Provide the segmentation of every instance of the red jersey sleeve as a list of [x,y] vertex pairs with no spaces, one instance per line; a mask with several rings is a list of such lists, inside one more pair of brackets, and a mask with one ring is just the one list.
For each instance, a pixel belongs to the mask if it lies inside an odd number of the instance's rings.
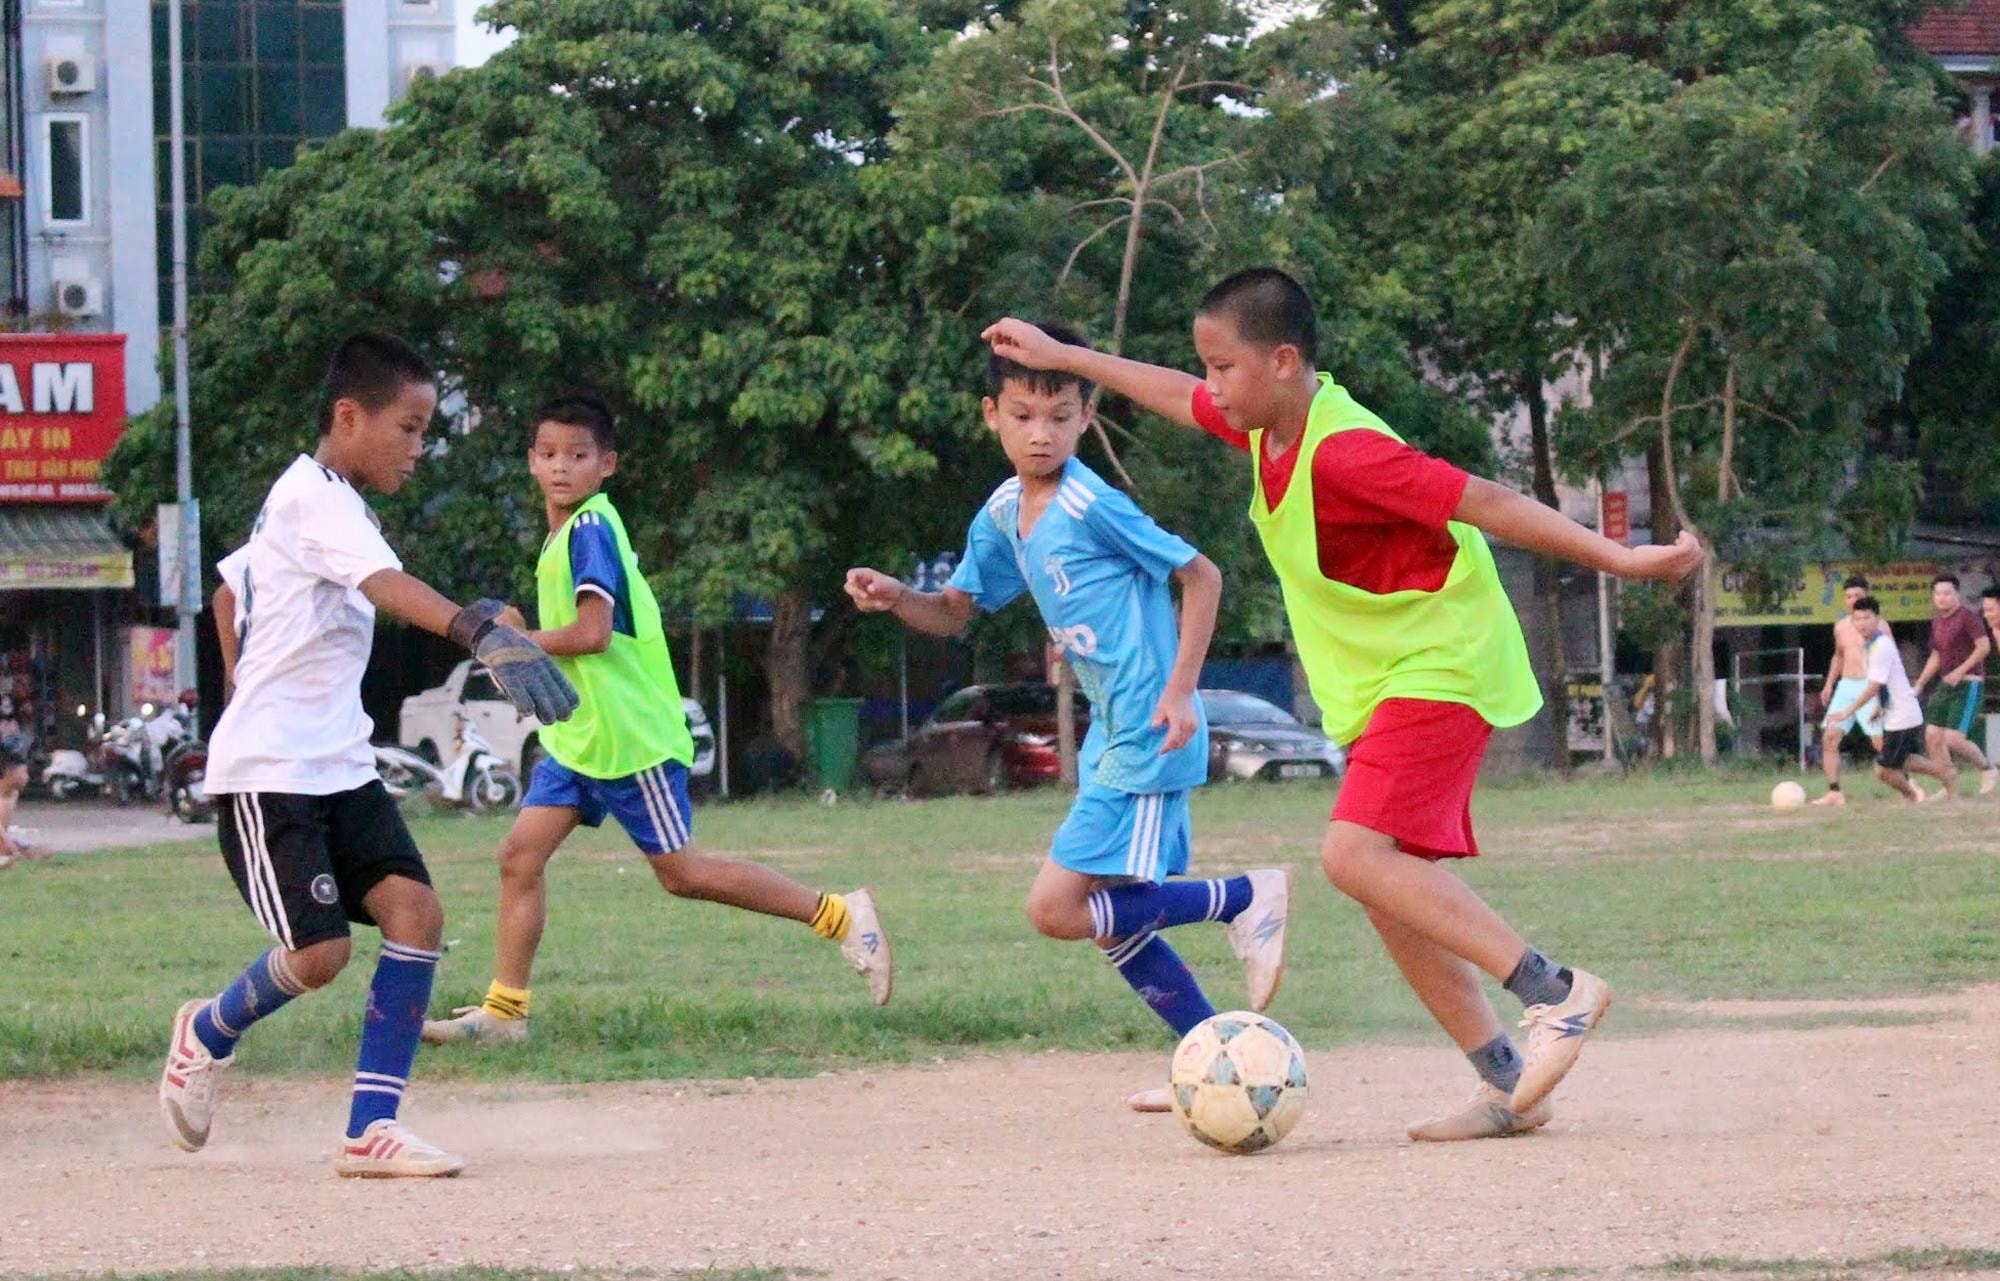
[[1215,407],[1204,382],[1197,385],[1192,395],[1192,415],[1197,424],[1210,434],[1240,450],[1247,452],[1250,446],[1249,435],[1232,427],[1223,413]]
[[1312,463],[1316,504],[1320,519],[1340,524],[1377,524],[1406,521],[1432,528],[1443,528],[1458,506],[1470,477],[1467,472],[1374,430],[1354,429],[1331,436],[1322,443]]

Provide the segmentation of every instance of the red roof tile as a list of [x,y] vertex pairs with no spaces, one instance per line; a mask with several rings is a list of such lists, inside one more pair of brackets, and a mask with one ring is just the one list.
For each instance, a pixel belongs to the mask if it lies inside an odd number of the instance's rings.
[[1966,0],[1961,4],[1941,3],[1930,8],[1922,19],[1910,29],[1910,36],[1919,47],[1936,56],[1959,54],[2000,54],[2000,0]]

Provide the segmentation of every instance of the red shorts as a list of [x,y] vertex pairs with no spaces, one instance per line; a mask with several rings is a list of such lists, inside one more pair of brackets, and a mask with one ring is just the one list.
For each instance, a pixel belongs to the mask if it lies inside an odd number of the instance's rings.
[[1379,705],[1348,755],[1348,765],[1332,814],[1333,820],[1350,822],[1393,837],[1405,852],[1431,858],[1478,856],[1469,804],[1493,727],[1469,705],[1417,699],[1389,699]]

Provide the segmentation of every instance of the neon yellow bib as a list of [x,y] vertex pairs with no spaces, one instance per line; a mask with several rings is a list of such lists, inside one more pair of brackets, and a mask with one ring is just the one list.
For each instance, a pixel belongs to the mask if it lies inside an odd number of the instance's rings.
[[607,652],[554,659],[578,693],[579,705],[571,720],[542,727],[538,740],[556,761],[577,772],[598,779],[622,778],[671,760],[687,765],[693,759],[693,746],[656,599],[640,571],[621,518],[601,491],[586,501],[544,544],[536,569],[539,624],[546,631],[567,626],[577,619],[575,582],[569,554],[570,534],[579,516],[594,512],[613,533],[622,569],[634,636],[613,629]]
[[1372,430],[1401,442],[1402,438],[1322,372],[1322,386],[1311,406],[1295,473],[1275,511],[1266,504],[1262,481],[1263,431],[1250,433],[1253,487],[1250,516],[1280,583],[1292,634],[1328,736],[1349,745],[1361,735],[1378,704],[1396,697],[1466,704],[1498,728],[1524,723],[1540,709],[1542,699],[1516,615],[1501,586],[1490,548],[1479,529],[1454,521],[1446,526],[1459,549],[1444,584],[1435,591],[1406,590],[1381,595],[1328,579],[1320,570],[1311,465],[1323,440],[1347,430]]

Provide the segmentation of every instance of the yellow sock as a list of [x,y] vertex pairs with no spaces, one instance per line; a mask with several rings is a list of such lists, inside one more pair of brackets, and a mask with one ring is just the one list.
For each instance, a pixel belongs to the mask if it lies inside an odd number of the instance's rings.
[[844,941],[849,931],[851,923],[851,914],[842,895],[822,893],[816,910],[809,923],[814,932],[820,937],[837,941]]
[[508,1021],[525,1020],[529,1015],[531,999],[531,989],[509,987],[495,980],[490,985],[482,1005],[487,1012],[496,1018]]

